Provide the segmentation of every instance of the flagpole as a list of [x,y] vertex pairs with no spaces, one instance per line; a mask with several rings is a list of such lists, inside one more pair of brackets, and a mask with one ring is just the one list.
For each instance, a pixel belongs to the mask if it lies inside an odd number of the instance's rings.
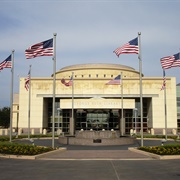
[[[164,104],[165,108],[164,106],[165,110],[165,139],[167,142],[167,112],[166,99],[166,84],[164,87]],[[165,71],[164,69],[163,71]],[[164,74],[165,74],[165,73],[164,72]]]
[[73,135],[75,135],[75,128],[74,115],[74,79],[73,74],[74,76],[74,72],[72,72],[72,117],[73,131]]
[[14,51],[16,50],[12,50],[11,61],[12,65],[11,72],[11,88],[10,101],[11,105],[10,103],[10,142],[12,142],[12,121],[13,107],[13,86],[14,72]]
[[52,112],[53,110],[52,115],[53,115],[52,118],[53,122],[52,123],[52,148],[54,148],[54,137],[55,139],[54,135],[55,137],[54,133],[55,129],[54,130],[55,126],[55,88],[56,72],[56,39],[57,33],[52,34],[54,35],[53,40],[53,62],[54,60],[53,67],[53,107]]
[[121,71],[121,84],[120,82],[121,86],[121,136],[123,136],[124,135],[123,130],[123,123],[124,125],[123,120],[123,78],[122,74],[123,74]]
[[143,146],[143,106],[142,91],[142,61],[141,57],[142,59],[141,54],[141,39],[140,35],[141,37],[141,32],[138,32],[138,38],[139,52],[138,59],[139,57],[139,64],[140,78],[140,104],[141,118],[141,131],[140,129],[141,133],[141,146]]
[[30,111],[31,97],[31,64],[29,67],[29,96],[28,109],[28,139],[30,139]]

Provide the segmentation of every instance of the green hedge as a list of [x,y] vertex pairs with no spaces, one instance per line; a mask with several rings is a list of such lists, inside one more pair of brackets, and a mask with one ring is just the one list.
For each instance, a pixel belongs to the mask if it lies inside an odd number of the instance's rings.
[[[143,138],[154,138],[165,139],[165,135],[143,135]],[[168,139],[172,139],[177,140],[178,138],[178,136],[176,135],[168,135],[167,137]],[[141,135],[135,135],[136,138],[141,138]]]
[[1,142],[0,145],[0,154],[5,154],[22,155],[35,155],[47,152],[54,150],[53,148],[49,147],[45,147],[33,145],[29,145],[21,144],[6,142]]
[[[52,134],[43,135],[41,134],[39,135],[30,135],[30,138],[39,138],[52,137]],[[10,140],[9,136],[0,136],[0,142],[9,141]],[[17,136],[12,136],[12,140],[15,139],[19,139],[28,138],[28,136],[26,135],[18,135],[18,138],[15,137]],[[55,135],[55,137],[58,137],[58,135]]]
[[172,145],[157,146],[145,147],[147,146],[140,147],[137,149],[152,153],[160,155],[180,155],[180,144],[174,144]]

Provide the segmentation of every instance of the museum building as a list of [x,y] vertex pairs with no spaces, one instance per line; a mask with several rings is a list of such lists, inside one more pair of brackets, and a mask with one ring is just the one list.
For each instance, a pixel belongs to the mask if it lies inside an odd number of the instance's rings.
[[[66,135],[74,135],[81,130],[89,130],[100,131],[113,130],[125,135],[128,135],[132,129],[139,133],[141,128],[140,95],[140,82],[139,77],[140,73],[133,68],[128,66],[117,64],[79,64],[65,67],[56,72],[55,91],[55,132],[59,127]],[[165,101],[164,90],[161,90],[163,81],[162,77],[145,77],[143,74],[142,81],[143,113],[143,131],[146,133],[150,133],[153,128],[154,134],[163,134],[163,130],[165,129]],[[52,116],[53,102],[53,76],[45,78],[39,77],[31,77],[30,120],[30,129],[39,134],[44,128],[51,132],[53,120]],[[28,116],[29,92],[24,88],[25,78],[20,78],[19,94],[14,95],[13,112],[13,121],[12,125],[14,129],[21,129],[26,133],[28,130]],[[177,130],[177,116],[176,93],[176,77],[166,77],[166,99],[167,117],[167,133],[172,133],[172,129]],[[121,84],[106,84],[110,81],[117,77],[119,75],[121,75]],[[73,74],[73,84],[65,84],[71,81],[72,76]]]

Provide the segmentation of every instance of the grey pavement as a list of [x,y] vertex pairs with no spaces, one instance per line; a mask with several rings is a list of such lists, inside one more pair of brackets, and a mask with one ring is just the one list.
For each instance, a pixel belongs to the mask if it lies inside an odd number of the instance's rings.
[[[141,140],[137,140],[135,144],[130,145],[116,146],[84,146],[62,145],[58,143],[57,139],[55,139],[55,145],[59,147],[65,147],[68,149],[65,151],[57,152],[39,160],[32,160],[10,159],[0,158],[0,179],[3,180],[11,179],[16,180],[32,180],[41,180],[39,179],[48,180],[54,180],[58,179],[65,180],[90,180],[94,179],[99,180],[142,180],[150,180],[154,179],[159,180],[175,180],[180,179],[180,160],[159,160],[153,159],[147,156],[141,155],[137,153],[131,152],[128,149],[128,147],[138,147]],[[38,145],[51,146],[53,140],[49,139],[35,139],[34,142]],[[157,145],[161,144],[161,140],[145,140],[143,145]],[[27,140],[16,141],[19,143],[31,143]],[[166,143],[175,143],[170,141]]]
[[100,180],[153,180],[151,179],[160,180],[180,180],[180,160],[130,160],[132,161],[124,160],[96,160],[92,161],[86,160],[61,161],[41,160],[30,160],[8,159],[0,159],[0,180],[7,180],[11,179],[16,180],[50,180],[93,180],[91,179]]
[[[64,151],[53,152],[47,155],[42,157],[41,159],[46,160],[140,160],[153,160],[153,158],[147,155],[135,152],[128,150],[129,147],[139,147],[140,145],[141,140],[136,140],[135,144],[125,145],[104,146],[91,146],[71,145],[63,145],[58,143],[58,139],[55,139],[54,143],[55,147],[66,148],[66,150]],[[52,146],[52,139],[34,139],[34,144],[44,146]],[[161,145],[161,140],[144,140],[144,145],[146,146]],[[25,143],[30,144],[32,143],[28,140],[16,140],[16,142],[21,143]],[[170,144],[174,143],[176,142],[170,140],[165,143]]]

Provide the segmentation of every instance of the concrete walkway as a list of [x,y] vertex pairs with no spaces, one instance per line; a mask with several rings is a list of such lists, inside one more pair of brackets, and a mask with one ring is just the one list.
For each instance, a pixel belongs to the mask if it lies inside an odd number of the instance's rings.
[[44,157],[38,159],[51,160],[152,160],[153,158],[147,155],[144,155],[139,153],[133,152],[129,150],[77,150],[64,150],[66,151],[62,151],[51,153],[49,154]]

